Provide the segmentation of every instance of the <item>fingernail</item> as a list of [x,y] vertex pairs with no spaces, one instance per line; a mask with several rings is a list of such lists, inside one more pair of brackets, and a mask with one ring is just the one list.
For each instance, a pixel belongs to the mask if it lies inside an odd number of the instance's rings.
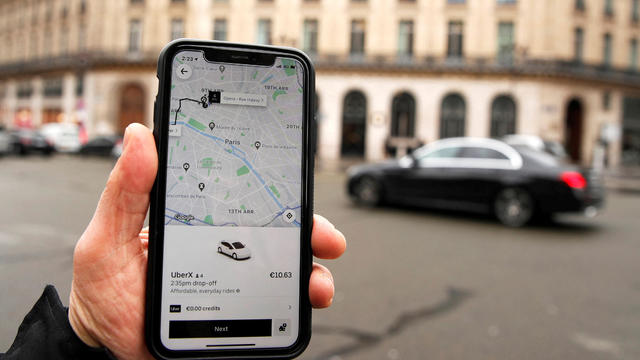
[[128,141],[130,131],[129,130],[129,129],[131,125],[130,123],[125,129],[123,140],[123,150],[126,149]]
[[334,283],[333,279],[331,275],[325,272],[322,272],[321,275],[322,279],[323,277],[324,281],[326,281],[330,283],[332,287],[334,287]]

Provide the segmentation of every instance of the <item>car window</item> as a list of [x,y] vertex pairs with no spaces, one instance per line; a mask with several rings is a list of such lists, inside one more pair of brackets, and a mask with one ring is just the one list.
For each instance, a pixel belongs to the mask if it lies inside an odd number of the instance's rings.
[[428,159],[443,158],[453,158],[457,157],[460,151],[460,147],[445,147],[428,153],[421,157],[420,160]]
[[242,243],[238,242],[234,242],[233,245],[236,249],[240,249],[244,248],[244,245]]
[[221,244],[229,248],[231,248],[230,244],[226,242],[222,242]]
[[493,159],[508,160],[508,157],[496,150],[488,148],[482,147],[463,147],[460,153],[460,157],[464,158],[481,159]]

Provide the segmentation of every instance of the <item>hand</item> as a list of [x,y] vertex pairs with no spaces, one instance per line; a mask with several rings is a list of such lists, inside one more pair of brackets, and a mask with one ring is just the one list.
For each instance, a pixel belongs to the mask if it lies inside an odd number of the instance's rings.
[[[145,345],[144,336],[145,289],[147,258],[147,234],[141,231],[149,204],[149,194],[157,172],[157,155],[153,137],[149,129],[139,124],[131,124],[125,132],[123,153],[110,175],[91,222],[77,243],[74,254],[73,280],[69,304],[69,320],[78,337],[90,346],[105,346],[119,359],[135,359],[152,358]],[[345,238],[328,220],[316,215],[314,219],[312,246],[314,255],[320,258],[331,259],[339,257],[346,248]],[[327,307],[331,304],[334,292],[333,279],[328,269],[319,264],[314,264],[310,280],[309,298],[315,308]]]

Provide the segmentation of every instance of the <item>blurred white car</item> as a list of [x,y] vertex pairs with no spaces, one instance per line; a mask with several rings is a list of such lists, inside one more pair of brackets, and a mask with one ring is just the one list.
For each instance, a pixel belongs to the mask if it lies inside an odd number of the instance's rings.
[[220,241],[218,248],[218,253],[224,254],[231,257],[235,260],[247,259],[251,257],[251,252],[243,243],[239,242],[232,242]]
[[80,149],[81,145],[79,134],[79,128],[76,124],[66,123],[50,123],[42,126],[40,130],[45,137],[52,142],[55,149],[59,152],[76,152]]

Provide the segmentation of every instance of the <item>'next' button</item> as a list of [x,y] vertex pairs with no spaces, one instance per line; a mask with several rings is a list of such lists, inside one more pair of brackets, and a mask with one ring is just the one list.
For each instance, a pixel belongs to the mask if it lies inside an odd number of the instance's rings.
[[272,319],[244,319],[242,320],[178,320],[169,322],[169,338],[215,338],[238,337],[267,337],[272,336]]

